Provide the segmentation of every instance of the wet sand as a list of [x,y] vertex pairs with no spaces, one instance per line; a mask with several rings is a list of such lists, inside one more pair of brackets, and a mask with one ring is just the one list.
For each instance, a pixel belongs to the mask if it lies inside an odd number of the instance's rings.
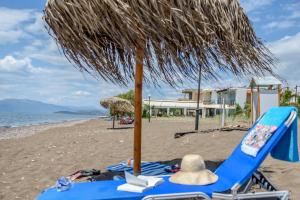
[[[0,130],[0,170],[0,199],[6,200],[17,199],[33,199],[44,189],[54,184],[57,178],[63,175],[68,175],[78,170],[94,168],[103,170],[107,166],[132,157],[133,131],[130,125],[125,128],[111,130],[111,121],[106,121],[102,119],[96,119],[94,120],[62,123],[36,127],[26,127],[15,130]],[[212,163],[218,163],[227,158],[236,145],[238,144],[245,133],[244,131],[220,132],[215,132],[204,134],[190,134],[178,139],[174,139],[174,134],[178,132],[191,131],[194,126],[193,118],[164,118],[160,119],[152,119],[151,124],[146,120],[143,121],[143,132],[142,159],[146,161],[168,161],[180,158],[186,154],[195,153],[202,155],[206,160]],[[292,193],[292,199],[300,199],[300,163],[289,163],[272,159],[269,156],[260,169],[282,190],[290,190]],[[206,119],[201,121],[201,129],[217,128],[217,120],[210,120]]]

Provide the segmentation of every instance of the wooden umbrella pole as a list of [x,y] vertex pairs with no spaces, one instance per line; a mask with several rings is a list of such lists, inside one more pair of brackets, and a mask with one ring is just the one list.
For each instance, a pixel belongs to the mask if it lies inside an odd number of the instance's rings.
[[137,48],[136,53],[136,63],[135,84],[135,103],[134,101],[135,109],[135,115],[134,136],[134,174],[136,175],[140,174],[141,170],[141,145],[142,139],[141,141],[142,121],[142,91],[143,71],[143,58],[144,54],[143,49],[139,48]]

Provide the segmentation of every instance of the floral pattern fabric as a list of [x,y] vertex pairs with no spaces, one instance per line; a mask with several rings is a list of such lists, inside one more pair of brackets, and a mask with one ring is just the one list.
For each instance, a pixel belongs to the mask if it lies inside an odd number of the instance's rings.
[[249,155],[256,156],[259,151],[264,145],[276,130],[277,128],[277,126],[272,126],[257,124],[254,129],[251,130],[249,134],[245,137],[242,143],[242,151],[247,154]]

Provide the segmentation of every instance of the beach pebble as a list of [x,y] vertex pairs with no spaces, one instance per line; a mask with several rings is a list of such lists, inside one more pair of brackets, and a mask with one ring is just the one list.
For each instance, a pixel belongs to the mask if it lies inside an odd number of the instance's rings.
[[21,180],[24,180],[25,178],[26,177],[21,177]]
[[124,141],[125,140],[120,140],[120,143],[123,143]]

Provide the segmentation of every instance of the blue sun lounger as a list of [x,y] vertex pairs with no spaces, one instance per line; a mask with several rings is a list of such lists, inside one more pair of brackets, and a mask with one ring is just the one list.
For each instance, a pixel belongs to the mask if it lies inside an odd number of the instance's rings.
[[217,198],[218,199],[247,199],[271,197],[275,197],[281,199],[288,199],[289,195],[289,191],[280,191],[253,193],[245,193],[246,189],[241,192],[241,186],[247,184],[246,188],[251,185],[249,181],[269,153],[276,158],[294,162],[299,160],[297,145],[297,110],[292,107],[271,108],[253,127],[258,123],[265,125],[273,125],[278,127],[276,130],[255,157],[250,156],[241,151],[242,142],[238,145],[229,158],[220,165],[215,172],[220,177],[216,183],[205,186],[182,185],[169,182],[169,177],[164,177],[165,183],[143,193],[136,193],[117,191],[117,187],[125,182],[124,180],[116,181],[104,181],[81,183],[75,183],[70,190],[62,192],[58,192],[54,187],[46,190],[39,195],[38,200],[54,200],[52,199],[63,200],[67,199],[74,200],[106,200],[111,199],[115,200],[120,199],[127,200],[150,199],[182,199],[194,197],[205,199]]

